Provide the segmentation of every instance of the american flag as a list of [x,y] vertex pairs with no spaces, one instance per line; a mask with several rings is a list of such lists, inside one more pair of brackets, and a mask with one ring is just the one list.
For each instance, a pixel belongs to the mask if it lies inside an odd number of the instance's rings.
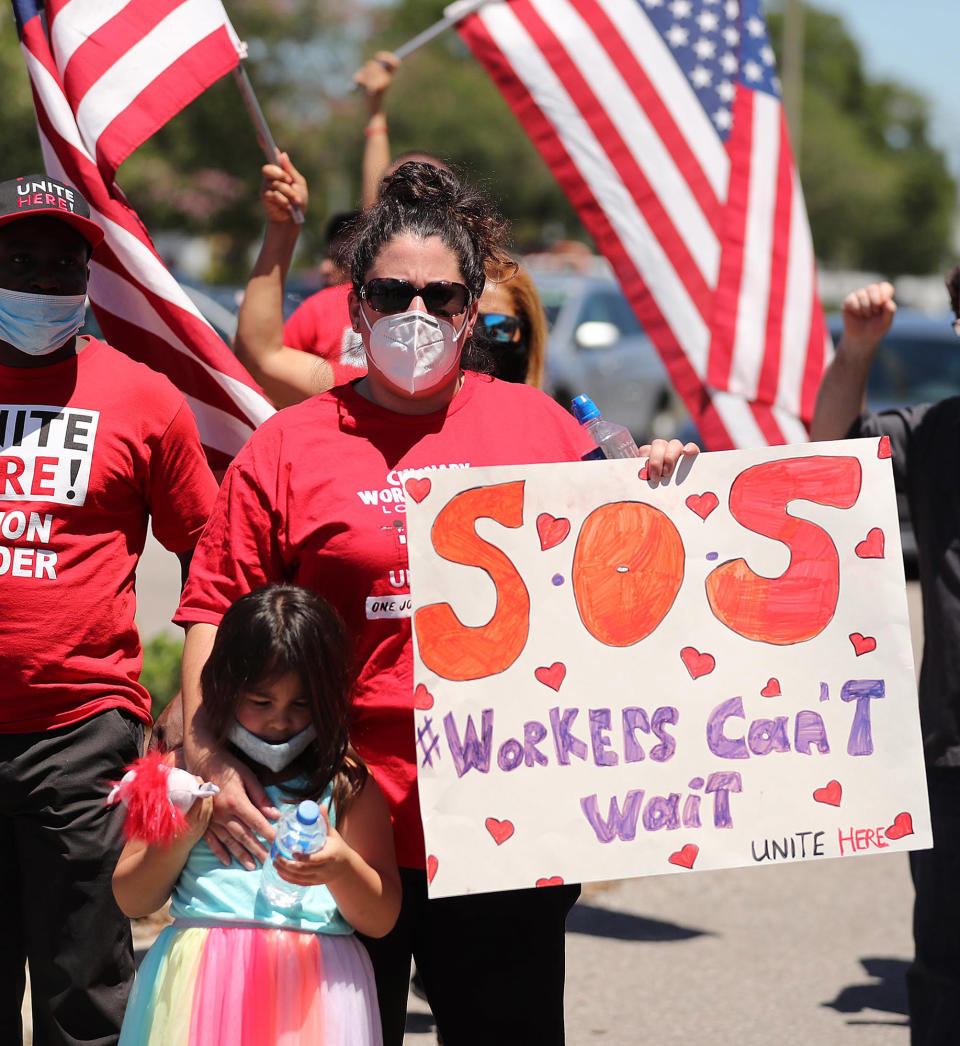
[[169,377],[184,394],[193,410],[210,465],[220,475],[257,425],[274,411],[260,390],[166,268],[140,219],[126,201],[113,176],[117,165],[173,115],[239,61],[238,43],[219,0],[47,0],[12,0],[21,44],[31,82],[46,172],[75,186],[91,205],[91,216],[106,232],[92,259],[88,295],[107,342]]
[[774,58],[759,0],[490,0],[457,27],[472,51],[492,76],[608,260],[711,450],[805,442],[818,382],[831,350],[816,287],[815,261],[799,179],[793,162]]

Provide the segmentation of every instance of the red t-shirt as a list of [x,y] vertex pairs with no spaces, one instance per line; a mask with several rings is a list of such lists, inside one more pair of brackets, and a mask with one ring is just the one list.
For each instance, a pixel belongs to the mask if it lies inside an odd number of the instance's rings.
[[350,737],[386,795],[393,813],[398,862],[405,867],[424,867],[425,858],[417,792],[413,713],[413,669],[407,557],[402,484],[405,470],[579,460],[594,444],[570,415],[539,390],[467,373],[463,387],[446,410],[424,415],[397,414],[368,402],[349,384],[288,408],[269,419],[255,432],[229,469],[197,552],[175,621],[218,623],[229,604],[251,589],[267,583],[294,582],[321,593],[339,610],[354,641],[360,672],[354,700]]
[[360,337],[352,328],[346,301],[352,284],[346,283],[322,290],[307,298],[290,317],[284,325],[283,340],[285,345],[324,358],[332,367],[335,385],[344,384],[366,374],[366,358]]
[[182,394],[164,377],[93,338],[75,358],[54,365],[21,369],[0,366],[0,733],[25,733],[67,726],[111,707],[121,707],[150,722],[150,696],[138,680],[143,655],[134,621],[136,564],[144,546],[149,516],[157,539],[174,554],[189,551],[196,543],[214,500],[217,485],[204,459],[194,418]]

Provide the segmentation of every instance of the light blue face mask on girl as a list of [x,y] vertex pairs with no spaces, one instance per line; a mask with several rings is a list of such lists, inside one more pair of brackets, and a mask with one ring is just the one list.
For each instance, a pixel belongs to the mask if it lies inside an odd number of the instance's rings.
[[23,353],[33,356],[43,356],[60,349],[84,324],[86,295],[50,295],[23,293],[0,288],[0,339],[7,342]]
[[247,730],[235,719],[227,732],[227,739],[248,757],[275,772],[281,771],[306,749],[316,736],[316,730],[312,724],[282,743],[271,743]]

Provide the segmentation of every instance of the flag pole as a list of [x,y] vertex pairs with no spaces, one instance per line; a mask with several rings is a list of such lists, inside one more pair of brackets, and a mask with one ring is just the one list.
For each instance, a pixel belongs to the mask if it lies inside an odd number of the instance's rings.
[[[268,161],[272,163],[279,163],[280,154],[266,120],[242,61],[234,67],[233,73],[242,97],[255,128],[258,141]],[[304,220],[303,213],[297,205],[291,205],[291,215],[294,223],[300,225]]]
[[428,42],[471,14],[489,0],[457,0],[445,8],[443,18],[412,38],[393,52],[401,60],[419,47]]

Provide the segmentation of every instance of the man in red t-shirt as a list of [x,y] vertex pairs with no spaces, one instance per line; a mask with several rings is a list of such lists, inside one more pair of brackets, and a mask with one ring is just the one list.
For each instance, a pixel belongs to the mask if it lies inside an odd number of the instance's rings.
[[186,567],[217,492],[186,400],[166,379],[96,339],[76,337],[83,322],[89,257],[103,236],[78,191],[43,174],[0,183],[0,889],[9,913],[0,941],[0,1042],[20,1042],[25,961],[30,969],[35,1041],[47,1044],[116,1043],[134,970],[130,926],[112,897],[111,878],[122,845],[118,810],[103,806],[108,786],[140,752],[146,723],[150,722],[150,697],[138,680],[143,655],[134,621],[136,568],[151,518],[154,534]]

